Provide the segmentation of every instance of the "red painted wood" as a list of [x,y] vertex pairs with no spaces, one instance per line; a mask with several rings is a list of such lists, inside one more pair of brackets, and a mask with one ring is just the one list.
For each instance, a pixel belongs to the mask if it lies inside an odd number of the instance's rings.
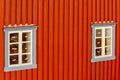
[[54,34],[53,30],[54,32],[53,28],[54,29],[53,27],[54,23],[53,25],[54,21],[54,18],[53,20],[54,16],[53,17],[54,13],[53,10],[54,12],[54,0],[50,0],[49,5],[49,80],[53,80],[54,73],[53,75],[54,71],[53,72],[54,66],[53,68],[54,64],[53,66],[54,61],[53,63],[54,59],[53,61],[54,55],[53,51],[54,53],[53,48],[54,48],[53,45],[53,34],[54,36],[53,32]]
[[[38,14],[39,12],[38,17],[38,26],[39,24],[38,33],[38,39],[37,43],[39,44],[36,46],[40,48],[36,50],[38,51],[36,52],[41,52],[37,54],[38,56],[37,55],[38,68],[38,72],[37,70],[38,74],[38,80],[43,80],[43,16],[40,15],[43,15],[43,0],[39,0],[38,3],[38,7],[39,5],[38,10],[39,11]],[[42,76],[39,76],[40,75]]]
[[[79,29],[78,27],[79,31],[79,40],[78,38],[79,42],[79,48],[78,46],[79,50],[79,55],[78,58],[79,56],[78,60],[79,64],[78,62],[78,80],[83,80],[83,53],[82,55],[83,51],[83,13],[84,15],[83,10],[84,10],[83,7],[83,0],[79,0],[79,16],[78,14],[79,18]],[[73,52],[73,54],[74,54],[74,53]]]
[[74,61],[73,63],[74,67],[73,65],[74,69],[73,70],[74,75],[73,73],[73,79],[76,80],[78,79],[78,72],[77,74],[78,70],[78,0],[74,0],[73,4],[74,2],[74,30],[73,28],[74,34],[73,32],[74,36],[73,39],[74,37],[73,41],[74,39],[74,53],[73,57]]
[[59,22],[60,26],[59,24],[59,80],[65,80],[63,79],[64,77],[64,71],[63,73],[64,67],[64,61],[63,63],[64,59],[63,60],[64,56],[64,52],[63,54],[64,46],[63,48],[64,44],[63,46],[64,39],[63,41],[64,37],[63,39],[64,32],[63,34],[64,31],[63,30],[64,26],[63,28],[64,24],[63,25],[64,21],[63,18],[64,20],[63,16],[64,18],[64,10],[63,12],[64,6],[64,0],[60,0],[60,9],[59,7],[60,11],[60,13],[59,20],[60,18]]
[[88,51],[88,58],[87,56],[88,59],[87,64],[88,62],[87,73],[87,80],[91,80],[91,76],[92,78],[91,73],[91,61],[90,63],[91,59],[92,48],[92,44],[89,42],[92,42],[92,35],[91,31],[92,31],[91,27],[92,15],[91,17],[92,13],[92,1],[89,1],[88,4],[88,38],[87,43],[88,41],[88,48],[87,46],[88,50],[87,53]]
[[[118,0],[0,0],[0,33],[2,38],[0,40],[1,43],[0,48],[1,51],[0,56],[2,56],[0,59],[0,80],[119,80],[119,74],[120,69],[119,68],[120,66],[119,61],[120,57],[119,53],[120,39],[120,34],[119,30],[120,26],[120,1]],[[37,68],[35,69],[16,71],[8,72],[4,72],[4,36],[3,27],[4,25],[13,24],[11,25],[18,24],[27,24],[25,23],[32,24],[36,24],[38,25],[37,36]],[[115,48],[116,60],[108,61],[104,61],[95,63],[91,63],[92,51],[92,35],[91,24],[95,22],[112,21],[112,20],[116,22],[117,23],[116,32],[116,44]]]
[[54,6],[54,32],[53,30],[54,34],[54,80],[58,80],[58,58],[59,60],[58,56],[59,58],[58,53],[58,34],[59,22],[58,24],[59,18],[59,11],[58,13],[59,7],[59,0],[55,0],[54,3],[55,1]]
[[73,51],[73,27],[74,29],[73,23],[74,19],[73,18],[73,13],[74,13],[73,9],[74,11],[73,7],[74,9],[73,4],[74,4],[73,1],[75,0],[70,0],[69,5],[69,74],[68,72],[69,76],[69,80],[73,80],[73,54],[74,56]]

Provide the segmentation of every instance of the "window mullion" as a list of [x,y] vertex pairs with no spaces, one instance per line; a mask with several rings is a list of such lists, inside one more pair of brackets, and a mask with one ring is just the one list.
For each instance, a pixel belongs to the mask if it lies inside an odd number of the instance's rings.
[[22,54],[22,34],[20,30],[19,33],[19,61],[21,66],[22,64],[22,56],[21,58]]
[[105,28],[103,28],[102,31],[102,55],[104,58],[105,54]]

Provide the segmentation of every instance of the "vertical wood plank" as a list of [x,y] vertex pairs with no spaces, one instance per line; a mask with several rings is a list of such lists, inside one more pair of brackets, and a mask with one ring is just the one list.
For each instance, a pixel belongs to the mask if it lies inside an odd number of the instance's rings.
[[60,0],[55,0],[54,9],[54,80],[58,80],[58,30],[59,24],[58,23],[59,19],[58,17],[59,13],[58,15],[59,11],[58,13],[59,7],[58,3],[59,1]]
[[[29,25],[30,24],[33,22],[33,1],[35,0],[28,0],[27,3],[26,8],[27,6],[27,15],[26,13],[27,17],[27,21]],[[31,72],[30,71],[30,73],[31,73]]]
[[[4,13],[5,15],[4,10],[5,9],[4,5],[5,7],[4,2],[5,4],[4,0],[1,0],[0,3],[0,9],[1,7],[0,14],[0,19],[1,17],[0,22],[0,31],[1,37],[0,42],[2,43],[0,47],[1,47],[0,50],[3,51],[4,51],[4,37],[3,34],[4,36],[3,31],[4,20],[5,22],[4,17],[5,16]],[[3,66],[4,62],[4,54],[2,52],[0,55],[1,56],[0,61],[0,80],[4,80],[5,79],[4,68],[4,64]]]
[[[10,19],[11,16],[10,13],[11,15],[10,10],[10,0],[6,0],[5,3],[5,25],[9,25],[11,20]],[[5,73],[5,80],[10,80],[10,72],[6,72],[8,73]]]
[[78,59],[79,63],[78,68],[78,73],[79,77],[78,75],[78,80],[83,80],[83,66],[84,68],[83,63],[83,13],[84,15],[83,10],[83,5],[84,7],[83,2],[83,0],[79,0],[79,61]]
[[87,55],[88,60],[88,64],[87,73],[87,80],[92,80],[91,77],[91,59],[92,55],[91,57],[92,53],[92,32],[91,28],[92,14],[92,1],[88,0],[88,48],[87,46],[88,50],[87,53],[88,51],[88,57]]
[[68,0],[64,0],[64,21],[65,19],[64,24],[64,80],[68,80]]
[[84,7],[83,8],[84,10],[83,19],[84,17],[83,22],[84,20],[83,24],[84,22],[83,27],[83,80],[87,80],[87,72],[86,74],[87,70],[87,57],[86,59],[87,51],[87,0],[84,0]]
[[54,69],[53,64],[54,63],[53,60],[54,62],[53,57],[54,57],[53,50],[53,42],[54,44],[53,39],[53,34],[54,36],[53,32],[54,34],[53,30],[53,26],[54,22],[53,24],[54,20],[53,18],[54,16],[54,11],[53,13],[54,9],[54,0],[50,0],[49,3],[49,80],[54,80],[53,77],[54,76],[53,73],[54,73],[53,70]]
[[17,0],[16,5],[17,3],[17,7],[16,10],[17,8],[16,19],[16,23],[19,25],[21,22],[22,16],[21,12],[22,14],[22,0]]
[[[92,21],[95,22],[96,20],[96,0],[93,0],[93,5],[92,3],[93,7],[93,11],[92,9],[93,12],[92,13]],[[96,80],[96,67],[95,63],[92,63],[92,80]]]
[[73,27],[74,29],[73,24],[73,12],[74,14],[73,9],[73,3],[74,5],[73,1],[75,0],[70,0],[69,3],[69,74],[68,72],[69,76],[69,80],[73,80],[73,54],[74,56],[73,51]]
[[63,6],[64,2],[63,4],[64,0],[59,0],[60,2],[59,1],[60,5],[60,11],[59,20],[60,18],[59,25],[60,23],[59,28],[59,80],[63,80],[64,78],[63,74],[64,75],[63,69],[64,71],[63,67],[64,65],[63,59],[64,60],[63,58],[64,56],[63,52],[64,54],[63,49],[63,45],[64,47],[63,42],[64,37],[63,39],[63,37],[64,33],[63,35],[64,30],[63,32],[63,25],[64,21],[63,18],[64,20],[63,16],[64,18],[63,12],[64,14],[63,8],[64,10],[64,4]]
[[[38,80],[43,80],[43,15],[44,17],[43,10],[43,2],[44,4],[43,0],[39,0],[38,3],[39,8],[38,9],[39,13],[38,11],[39,15],[38,13],[38,26],[39,24],[38,33],[38,40],[37,38],[38,45],[36,46],[40,49],[37,50],[38,54],[37,58],[38,64]],[[39,75],[40,75],[40,76],[39,77]]]
[[43,68],[44,72],[43,73],[43,80],[48,80],[48,72],[49,74],[48,69],[48,59],[49,61],[48,56],[48,32],[49,34],[48,29],[48,0],[44,0],[44,24],[43,35],[44,37],[43,41],[44,47],[43,45],[44,50],[43,55],[44,53],[43,62],[44,60]]
[[117,14],[116,13],[117,17],[117,28],[116,26],[117,34],[116,36],[117,38],[116,44],[117,42],[116,49],[116,80],[119,80],[119,67],[120,69],[119,65],[119,62],[120,58],[119,60],[120,56],[119,53],[120,55],[119,47],[120,49],[120,31],[117,30],[120,30],[120,1],[118,0],[116,0],[116,4]]
[[74,33],[74,38],[73,36],[74,40],[74,55],[73,56],[74,60],[73,64],[74,62],[73,66],[74,64],[74,70],[73,68],[74,72],[73,70],[74,75],[73,73],[73,79],[76,80],[77,80],[77,76],[78,76],[77,72],[78,68],[77,70],[78,66],[78,0],[74,0],[73,4],[74,2],[74,30],[73,28],[74,32],[73,35]]

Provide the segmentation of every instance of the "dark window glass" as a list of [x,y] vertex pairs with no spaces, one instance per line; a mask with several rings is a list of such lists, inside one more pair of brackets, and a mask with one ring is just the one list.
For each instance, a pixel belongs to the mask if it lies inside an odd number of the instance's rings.
[[10,43],[17,42],[18,42],[18,33],[10,33]]
[[24,54],[26,55],[22,55],[22,63],[30,63],[31,58],[30,60],[30,54]]
[[10,54],[18,53],[19,48],[18,50],[18,44],[10,44]]
[[101,29],[97,29],[96,32],[96,37],[101,37],[102,35],[102,30]]
[[100,49],[96,49],[96,56],[101,56],[102,51],[101,47]]
[[101,47],[102,45],[102,41],[101,43],[102,39],[101,38],[97,38],[96,41],[96,47]]
[[22,53],[29,53],[30,51],[30,43],[22,43]]
[[30,41],[30,32],[25,32],[23,33],[22,34],[22,41]]
[[13,55],[11,56],[10,57],[10,65],[18,64],[18,55]]

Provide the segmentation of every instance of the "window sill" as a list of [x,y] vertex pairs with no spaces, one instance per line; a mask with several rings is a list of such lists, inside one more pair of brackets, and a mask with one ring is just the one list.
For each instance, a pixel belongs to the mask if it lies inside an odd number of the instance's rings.
[[5,67],[4,70],[6,72],[12,71],[21,70],[30,69],[37,68],[37,64],[33,64],[31,65],[20,66],[10,67]]
[[116,57],[115,56],[111,56],[109,57],[97,58],[93,58],[92,57],[91,62],[97,62],[110,60],[115,60]]

